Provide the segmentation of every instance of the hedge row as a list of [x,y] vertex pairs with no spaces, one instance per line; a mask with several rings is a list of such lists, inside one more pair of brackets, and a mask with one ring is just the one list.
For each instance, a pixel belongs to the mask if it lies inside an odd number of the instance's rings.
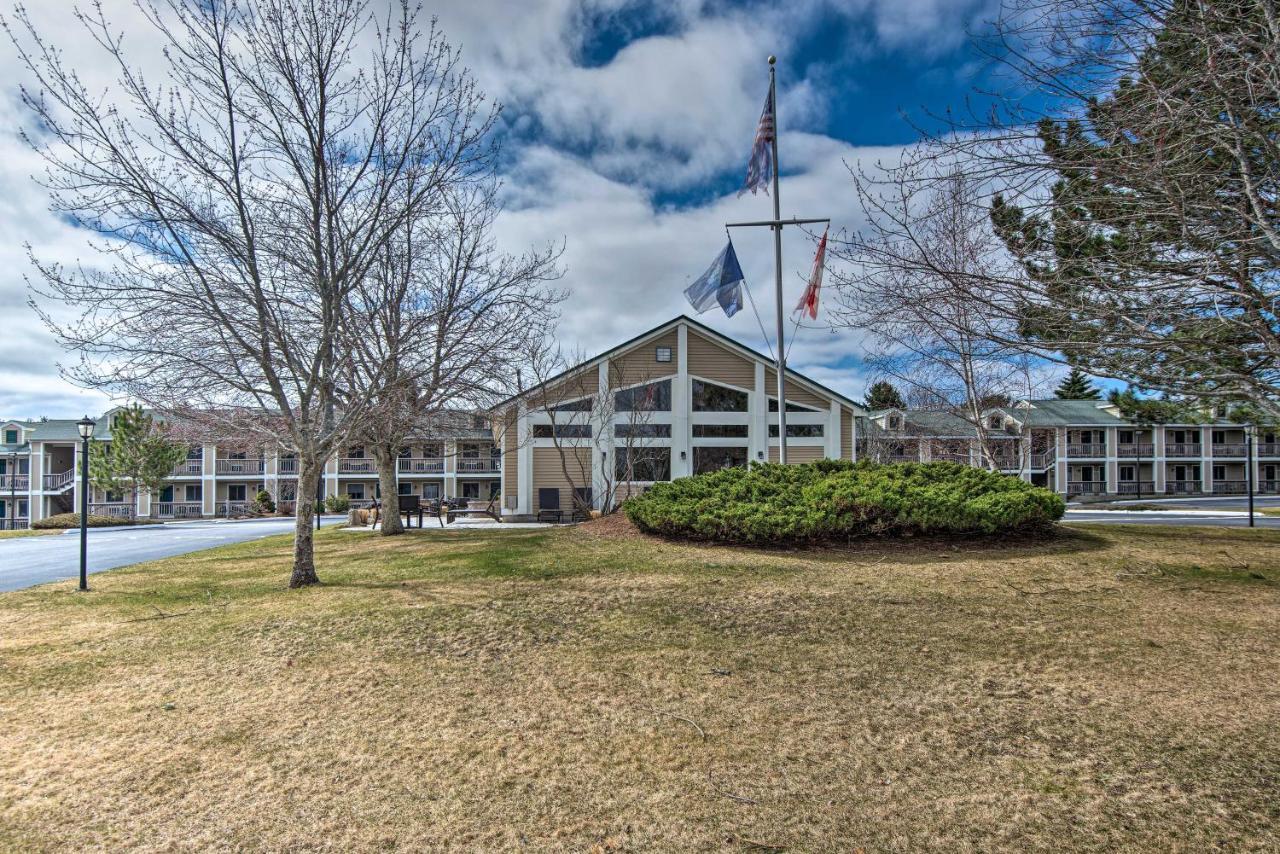
[[[80,527],[79,513],[63,513],[41,519],[32,523],[32,528],[39,529],[71,529]],[[87,527],[91,528],[125,526],[139,524],[154,524],[149,521],[140,522],[132,519],[90,514],[87,519]]]
[[747,468],[734,468],[659,484],[623,505],[627,516],[644,531],[676,538],[746,544],[807,544],[877,535],[998,533],[1045,528],[1062,517],[1066,506],[1061,496],[1013,477],[952,463],[892,464],[824,460],[802,465],[757,464]]

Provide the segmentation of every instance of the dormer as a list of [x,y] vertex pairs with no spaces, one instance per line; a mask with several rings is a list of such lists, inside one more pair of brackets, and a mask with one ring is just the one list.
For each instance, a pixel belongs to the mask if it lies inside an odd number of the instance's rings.
[[25,440],[25,426],[17,422],[7,422],[0,425],[0,443],[9,446],[17,446],[23,444]]

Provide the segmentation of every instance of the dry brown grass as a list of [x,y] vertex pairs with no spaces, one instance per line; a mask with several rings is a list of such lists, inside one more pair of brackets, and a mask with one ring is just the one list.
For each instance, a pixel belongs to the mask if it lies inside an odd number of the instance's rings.
[[285,591],[288,543],[282,537],[94,576],[95,593],[80,596],[65,584],[0,596],[0,847],[27,850],[349,850],[400,849],[917,851],[1062,850],[1276,850],[1280,768],[1280,596],[1277,533],[1234,529],[1084,527],[1045,545],[868,544],[852,550],[784,553],[666,544],[602,526],[547,532],[423,532],[396,539],[327,530],[319,536],[324,587]]

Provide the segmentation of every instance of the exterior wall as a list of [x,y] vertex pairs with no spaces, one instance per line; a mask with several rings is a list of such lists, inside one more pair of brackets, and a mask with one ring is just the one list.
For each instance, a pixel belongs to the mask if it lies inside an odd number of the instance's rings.
[[[679,335],[675,328],[657,338],[648,340],[610,359],[610,375],[613,383],[620,386],[634,385],[677,373],[679,361]],[[672,354],[670,362],[657,362],[656,357],[656,350],[660,347],[670,348]]]
[[502,484],[504,509],[513,511],[517,509],[519,497],[519,468],[518,463],[516,413],[514,408],[510,408],[504,418],[505,427],[502,435],[503,463]]
[[711,340],[690,329],[687,334],[688,344],[687,372],[692,375],[744,389],[753,389],[755,378],[755,363],[729,350],[722,345]]
[[[809,391],[795,382],[788,371],[788,376],[786,386],[786,398],[790,402],[819,409],[826,409],[829,404],[828,399]],[[765,389],[768,397],[777,397],[776,370],[766,368]]]
[[841,458],[848,460],[855,459],[854,415],[849,408],[841,408]]
[[[810,463],[822,459],[827,456],[825,447],[810,445],[793,445],[794,439],[788,442],[787,450],[788,454],[788,464],[795,464]],[[779,457],[779,447],[775,444],[770,446],[769,453],[769,462],[777,464]]]
[[[560,449],[553,447],[534,447],[533,452],[533,513],[541,510],[538,499],[539,490],[553,488],[560,489],[560,510],[568,510],[573,508],[573,488],[591,485],[591,447],[564,447]],[[564,453],[564,465],[561,464],[561,449]],[[569,477],[564,476],[568,469]]]

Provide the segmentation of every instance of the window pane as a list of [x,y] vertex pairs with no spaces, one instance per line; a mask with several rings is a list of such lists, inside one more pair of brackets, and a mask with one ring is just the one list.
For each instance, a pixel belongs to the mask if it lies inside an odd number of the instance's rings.
[[635,411],[655,411],[666,412],[671,410],[671,382],[669,379],[645,385],[616,392],[614,398],[616,411],[622,412]]
[[645,424],[614,424],[615,438],[671,438],[671,424]]
[[670,465],[671,453],[670,448],[638,448],[616,447],[615,452],[615,478],[619,481],[670,481]]
[[748,394],[745,392],[694,379],[692,383],[692,410],[706,412],[747,412]]
[[587,424],[560,424],[556,425],[538,424],[533,426],[533,438],[591,438],[591,426]]
[[[819,411],[811,407],[802,406],[793,402],[787,401],[786,411],[791,412],[814,412]],[[771,397],[768,404],[768,410],[771,412],[778,412],[778,407],[777,400]]]
[[550,411],[590,411],[592,407],[592,397],[587,397],[577,400],[563,403],[550,407]]
[[692,428],[692,437],[697,438],[748,438],[748,425],[742,424],[729,424],[725,425],[709,424],[694,424]]
[[[811,438],[824,436],[824,425],[818,424],[787,424],[787,434],[788,438]],[[779,433],[777,424],[769,424],[769,436],[772,438],[777,438]]]
[[699,474],[711,472],[730,467],[745,467],[747,463],[747,447],[694,447],[693,451],[694,473]]

